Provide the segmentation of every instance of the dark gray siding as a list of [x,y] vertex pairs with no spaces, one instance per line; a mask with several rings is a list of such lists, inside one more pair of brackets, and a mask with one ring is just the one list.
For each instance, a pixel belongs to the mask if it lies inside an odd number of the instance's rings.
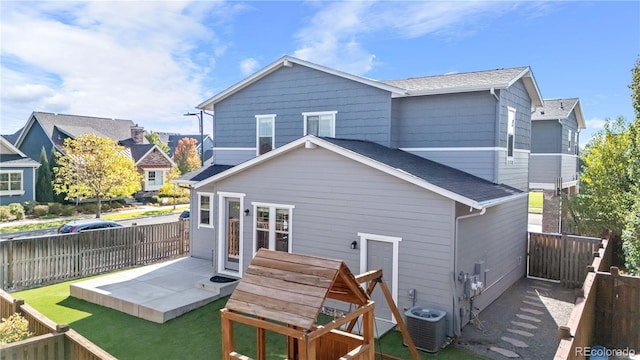
[[508,107],[516,108],[515,139],[515,148],[513,160],[507,160],[506,155],[506,151],[499,151],[496,164],[498,176],[498,183],[503,183],[514,187],[524,191],[528,191],[529,173],[529,154],[531,146],[531,100],[525,87],[521,79],[510,87],[499,92],[500,101],[499,118],[499,128],[498,133],[499,142],[497,146],[503,148],[507,148],[507,131]]
[[[562,153],[567,154],[574,154],[574,148],[573,144],[574,144],[575,134],[578,128],[577,119],[576,121],[575,112],[572,112],[568,118],[562,121]],[[571,130],[571,147],[569,147],[569,143],[568,134]]]
[[492,182],[497,182],[494,172],[495,155],[496,151],[491,149],[489,150],[455,150],[448,151],[440,149],[438,150],[407,150],[409,152],[422,157],[466,172]]
[[12,167],[5,166],[0,164],[0,168],[3,170],[12,171],[10,170],[22,171],[23,185],[24,195],[4,195],[0,196],[0,205],[7,205],[11,203],[22,203],[28,201],[35,201],[34,185],[36,181],[37,177],[37,169],[30,167]]
[[[561,155],[557,154],[551,155],[540,155],[532,154],[530,158],[530,183],[540,183],[555,184],[556,178],[560,176],[561,162]],[[575,174],[575,167],[574,172]]]
[[215,105],[215,147],[256,147],[256,122],[255,115],[266,114],[276,114],[275,127],[276,147],[290,142],[303,136],[303,112],[330,111],[337,111],[335,136],[341,138],[370,140],[386,146],[390,144],[389,128],[390,124],[391,98],[390,93],[370,86],[299,65],[281,68],[227,98]]
[[33,124],[26,136],[23,140],[19,148],[22,152],[30,158],[34,160],[39,162],[40,158],[41,150],[43,145],[48,157],[49,155],[53,144],[48,136],[37,121],[33,123]]
[[562,162],[561,173],[562,181],[565,182],[571,181],[578,180],[577,167],[578,157],[574,155],[566,154],[562,156]]
[[534,153],[562,153],[562,125],[556,120],[536,120],[532,122],[532,129],[531,152]]
[[397,106],[398,119],[397,123],[398,129],[397,141],[398,147],[404,148],[425,147],[494,147],[495,141],[496,99],[487,92],[460,93],[454,94],[424,96],[393,99],[394,112]]
[[[455,203],[448,199],[323,149],[319,148],[314,150],[298,149],[221,181],[214,186],[207,186],[205,191],[245,192],[244,204],[246,208],[252,209],[251,202],[277,203],[295,206],[292,213],[292,248],[294,252],[343,259],[355,274],[360,270],[360,249],[352,250],[349,243],[359,241],[358,232],[398,237],[402,238],[399,248],[399,308],[409,307],[412,303],[407,294],[409,289],[417,289],[417,303],[433,305],[452,313],[452,271],[453,253],[452,246],[454,226]],[[249,265],[253,252],[253,215],[244,218],[244,266]],[[212,231],[193,234],[194,249],[202,248],[201,243],[209,244],[211,238],[217,235]],[[202,251],[206,253],[211,246],[206,245]]]
[[[512,201],[489,208],[484,215],[459,220],[458,234],[456,274],[461,271],[470,274],[474,274],[474,263],[484,260],[486,271],[481,280],[485,287],[484,292],[474,299],[473,306],[482,309],[486,307],[516,281],[525,275],[526,267],[527,223],[527,206],[528,198],[524,196]],[[460,307],[464,308],[466,314],[463,323],[468,321],[469,301],[459,302]],[[458,215],[469,215],[469,207],[459,206],[457,211]],[[462,295],[463,291],[461,284],[457,283],[457,296]]]

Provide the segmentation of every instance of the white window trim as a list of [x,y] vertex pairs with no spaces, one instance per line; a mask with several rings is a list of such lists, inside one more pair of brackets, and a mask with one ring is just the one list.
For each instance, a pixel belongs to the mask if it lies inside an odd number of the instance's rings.
[[260,126],[259,122],[261,118],[267,118],[271,119],[272,141],[272,150],[275,149],[275,122],[276,114],[263,114],[261,115],[255,115],[256,121],[256,145],[255,149],[256,153],[256,156],[260,155],[260,141],[259,143],[260,138],[259,129],[260,131]]
[[[252,202],[253,210],[253,231],[252,254],[252,258],[256,256],[257,238],[257,225],[256,227],[257,219],[257,207],[266,207],[270,209],[269,240],[269,244],[268,248],[271,250],[275,250],[275,236],[272,240],[271,236],[272,230],[275,235],[275,216],[272,216],[271,210],[275,213],[275,209],[289,209],[289,218],[288,231],[289,235],[288,242],[288,252],[292,253],[293,225],[293,213],[294,205],[278,204],[274,203]],[[273,220],[274,224],[271,224]]]
[[[225,275],[242,277],[243,272],[244,236],[244,197],[247,195],[243,193],[225,192],[217,192],[218,198],[218,224],[221,226],[218,226],[218,252],[217,273]],[[225,236],[224,231],[227,227],[220,225],[225,221],[224,217],[225,213],[224,206],[225,208],[225,198],[236,198],[240,200],[240,207],[239,254],[238,272],[236,272],[224,269],[224,257],[226,253],[224,246],[224,242]]]
[[311,116],[332,115],[330,137],[334,138],[335,136],[335,127],[336,117],[337,111],[322,111],[320,112],[304,112],[302,113],[303,117],[303,136],[304,136],[308,135],[307,130],[307,116]]
[[[389,236],[358,232],[360,252],[360,274],[367,272],[367,241],[371,240],[375,241],[388,242],[392,243],[393,248],[392,253],[392,265],[393,269],[392,284],[392,297],[395,303],[398,304],[398,291],[399,283],[398,285],[399,277],[398,273],[399,271],[399,244],[402,240],[402,238]],[[396,320],[392,313],[392,322],[397,324],[397,318]]]
[[570,129],[568,129],[568,151],[572,151],[572,130]]
[[[512,162],[514,161],[514,157],[516,150],[515,146],[516,140],[516,132],[517,112],[515,108],[511,107],[507,107],[507,147],[506,145],[507,153],[507,162]],[[512,111],[514,115],[513,128],[513,153],[510,157],[508,152],[509,146],[509,132],[510,130],[509,115]]]
[[[197,203],[197,228],[214,228],[213,208],[214,206],[213,199],[214,201],[214,194],[206,192],[198,192]],[[201,213],[201,197],[205,197],[209,197],[209,216],[210,224],[202,224],[200,219]]]
[[[0,173],[5,173],[9,174],[8,176],[9,186],[10,188],[11,178],[11,174],[19,173],[21,177],[20,180],[20,190],[12,190],[0,191],[0,195],[3,196],[19,195],[23,195],[25,194],[24,183],[24,170],[0,170]],[[34,182],[34,195],[35,193],[35,180]]]

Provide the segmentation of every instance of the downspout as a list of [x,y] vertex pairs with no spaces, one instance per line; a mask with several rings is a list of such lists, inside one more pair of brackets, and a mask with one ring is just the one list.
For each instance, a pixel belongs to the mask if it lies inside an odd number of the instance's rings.
[[[453,275],[451,279],[452,288],[453,292],[453,306],[454,310],[453,315],[453,326],[454,332],[456,336],[461,336],[460,322],[461,322],[458,305],[459,301],[456,291],[457,285],[456,281],[457,279],[457,269],[458,257],[457,244],[458,246],[459,221],[465,219],[485,215],[487,208],[482,208],[480,212],[460,216],[455,218],[454,250],[454,254]],[[469,211],[474,211],[471,207]]]

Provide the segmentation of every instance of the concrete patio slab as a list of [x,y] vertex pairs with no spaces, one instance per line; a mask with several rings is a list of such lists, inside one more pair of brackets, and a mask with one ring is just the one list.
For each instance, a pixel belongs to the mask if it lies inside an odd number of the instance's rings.
[[70,287],[71,296],[151,321],[159,323],[165,322],[231,293],[238,282],[224,283],[211,283],[209,279],[215,272],[210,261],[186,257],[178,259],[128,270],[73,284]]

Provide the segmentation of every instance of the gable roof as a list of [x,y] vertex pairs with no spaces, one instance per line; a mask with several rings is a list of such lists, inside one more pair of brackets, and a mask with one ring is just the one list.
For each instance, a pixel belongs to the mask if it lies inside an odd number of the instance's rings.
[[543,107],[536,110],[532,115],[532,120],[560,120],[567,119],[574,110],[575,112],[579,130],[580,129],[585,129],[586,126],[579,98],[569,98],[565,99],[545,99]]
[[0,164],[5,167],[9,167],[13,166],[18,167],[33,167],[37,168],[42,164],[28,157],[21,151],[8,141],[4,136],[0,136]]
[[26,155],[10,142],[4,135],[0,136],[0,155],[6,155],[13,154],[18,155],[21,157],[26,157]]
[[97,135],[110,138],[116,141],[124,140],[131,137],[131,127],[136,125],[132,120],[113,119],[84,116],[57,114],[42,112],[33,112],[15,143],[16,147],[20,147],[26,135],[36,121],[37,121],[50,139],[53,139],[54,131],[55,128],[71,137],[77,137],[89,133],[94,133]]
[[204,110],[214,110],[214,105],[219,102],[279,69],[283,67],[291,67],[295,65],[299,65],[361,83],[397,94],[406,94],[406,91],[400,88],[374,80],[333,69],[304,60],[289,56],[284,56],[250,76],[196,106],[196,108]]
[[338,300],[362,306],[368,303],[369,297],[343,261],[278,251],[269,250],[262,248],[256,254],[226,304],[226,309],[246,313],[259,317],[297,326],[306,330],[312,330],[324,303],[327,298]]
[[497,89],[506,89],[522,78],[531,99],[533,106],[542,106],[542,98],[530,67],[524,67],[433,76],[394,80],[380,81],[350,74],[289,56],[284,56],[261,70],[199,104],[196,108],[204,110],[214,110],[214,105],[282,67],[288,67],[299,65],[354,81],[390,92],[392,97],[422,96],[426,95],[443,94],[477,91],[491,91]]
[[453,200],[477,209],[485,208],[527,194],[519,190],[506,185],[496,184],[470,174],[398,149],[392,149],[369,141],[326,138],[319,138],[312,135],[308,135],[299,139],[224,171],[192,184],[195,189],[231,176],[246,169],[296,149],[320,147],[351,159]]

